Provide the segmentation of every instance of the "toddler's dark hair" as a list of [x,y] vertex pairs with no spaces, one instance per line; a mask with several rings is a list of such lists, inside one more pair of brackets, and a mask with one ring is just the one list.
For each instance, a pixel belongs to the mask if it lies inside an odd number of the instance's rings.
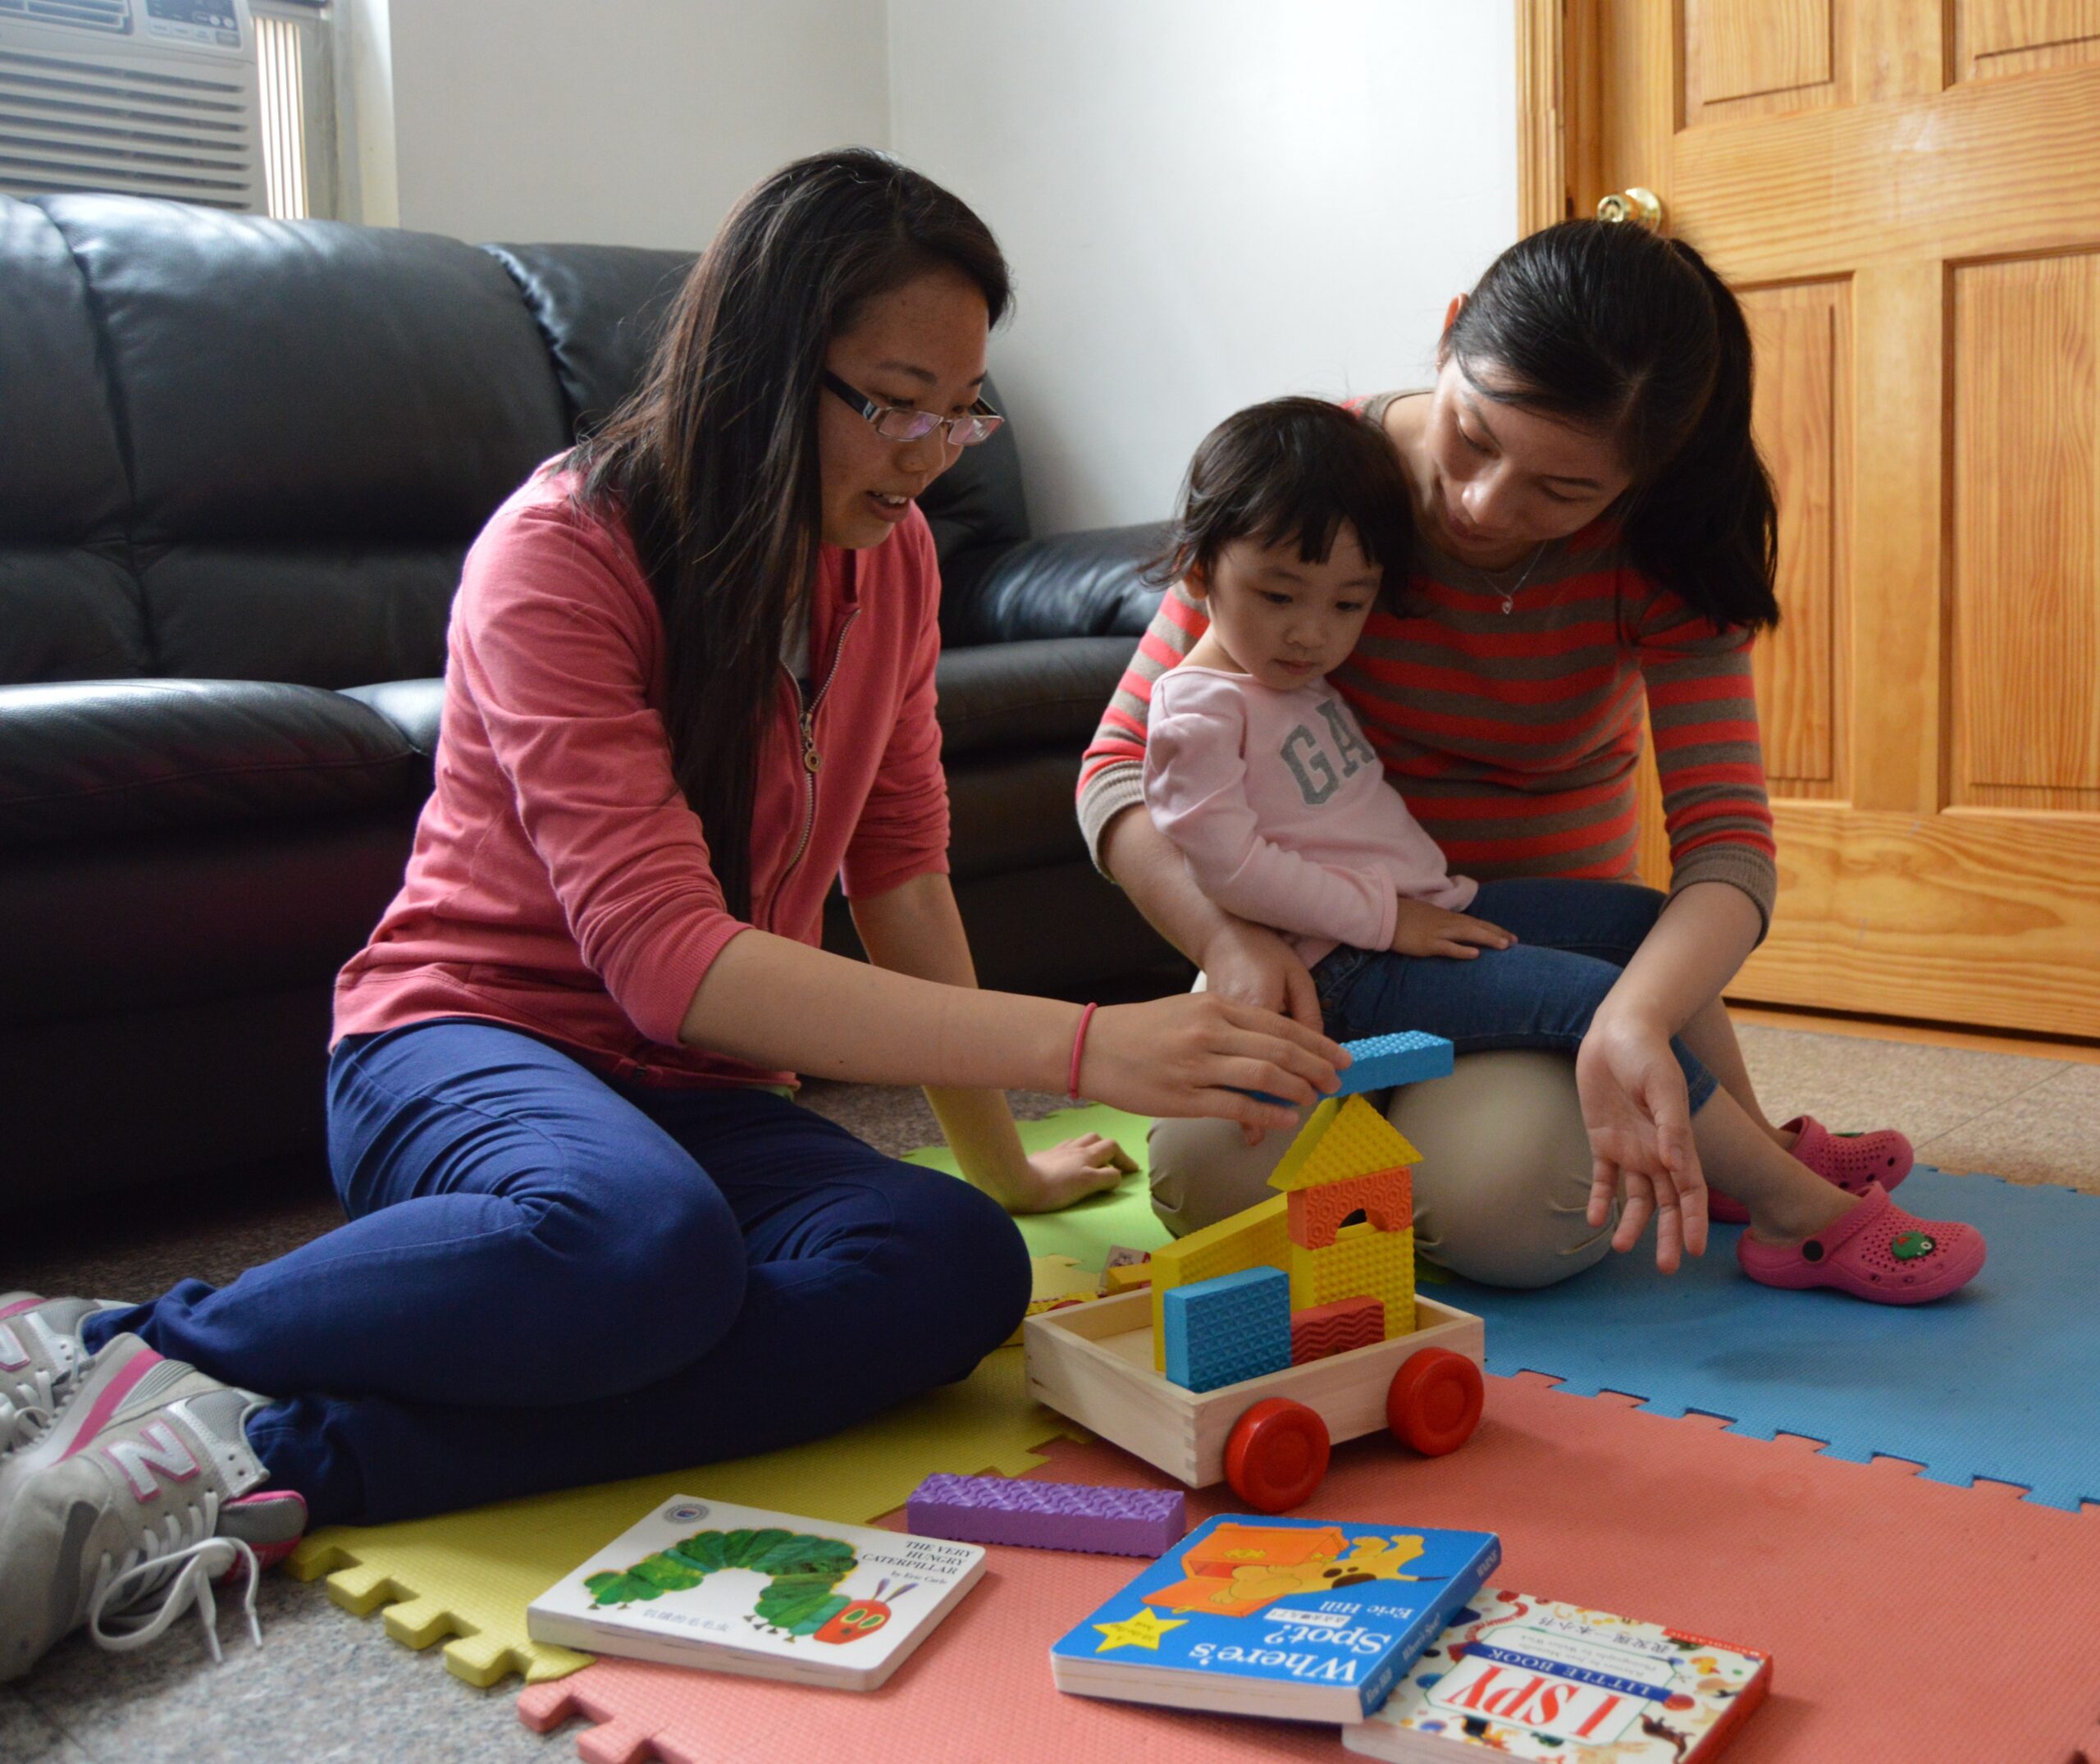
[[1169,584],[1197,569],[1208,572],[1226,546],[1245,540],[1268,548],[1296,543],[1302,561],[1323,564],[1345,523],[1366,555],[1383,573],[1378,605],[1386,611],[1399,611],[1412,561],[1413,524],[1410,491],[1394,449],[1381,429],[1360,414],[1322,399],[1290,395],[1246,408],[1221,423],[1200,442],[1188,471],[1166,550],[1147,567],[1148,579]]

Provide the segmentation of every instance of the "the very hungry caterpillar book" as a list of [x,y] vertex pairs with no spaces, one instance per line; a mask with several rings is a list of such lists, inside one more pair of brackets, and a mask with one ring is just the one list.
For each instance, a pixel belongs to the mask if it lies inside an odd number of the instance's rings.
[[984,1572],[985,1551],[979,1546],[808,1519],[681,1495],[669,1499],[528,1606],[527,1632],[535,1639],[587,1651],[841,1688],[871,1689],[885,1681]]
[[1716,1756],[1770,1688],[1771,1661],[1760,1651],[1722,1645],[1705,1637],[1554,1601],[1497,1589],[1478,1596],[1419,1658],[1376,1716],[1344,1736],[1350,1750],[1407,1764],[1455,1764],[1491,1755],[1572,1764],[1701,1764]]
[[1064,1636],[1052,1649],[1052,1676],[1061,1690],[1194,1709],[1359,1723],[1381,1702],[1403,1672],[1495,1571],[1501,1554],[1493,1533],[1238,1515],[1212,1518]]

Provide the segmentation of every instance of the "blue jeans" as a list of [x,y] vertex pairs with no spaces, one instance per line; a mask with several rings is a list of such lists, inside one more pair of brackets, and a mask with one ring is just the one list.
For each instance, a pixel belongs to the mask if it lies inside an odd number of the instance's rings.
[[[1484,950],[1474,959],[1409,957],[1343,946],[1317,964],[1312,973],[1328,1034],[1340,1040],[1411,1030],[1445,1036],[1460,1053],[1492,1049],[1545,1049],[1574,1055],[1601,1002],[1655,921],[1665,898],[1637,884],[1564,879],[1516,879],[1483,883],[1468,912],[1513,933],[1520,941],[1507,950]],[[1683,1072],[1694,1113],[1710,1099],[1717,1081],[1677,1039],[1671,1046]]]
[[157,1300],[90,1323],[90,1347],[123,1329],[230,1383],[280,1398],[249,1418],[248,1433],[274,1484],[304,1495],[313,1523],[386,1520],[761,1452],[831,1433],[935,1385],[961,1379],[1016,1327],[1030,1295],[1030,1266],[1020,1235],[998,1204],[960,1180],[888,1158],[825,1119],[763,1090],[674,1090],[607,1082],[547,1043],[491,1024],[449,1020],[344,1041],[331,1058],[327,1090],[331,1166],[349,1223],[217,1290],[188,1279]]

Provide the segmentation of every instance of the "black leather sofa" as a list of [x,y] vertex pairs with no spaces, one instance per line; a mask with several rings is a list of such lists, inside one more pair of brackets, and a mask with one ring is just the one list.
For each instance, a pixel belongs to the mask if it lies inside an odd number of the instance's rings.
[[[431,774],[446,617],[463,552],[487,515],[532,467],[615,404],[639,372],[664,299],[691,259],[670,253],[591,247],[472,246],[436,236],[330,223],[281,223],[134,199],[82,195],[0,203],[0,1204],[312,1161],[319,1147],[330,985],[397,886]],[[952,805],[955,885],[987,986],[1074,994],[1179,981],[1171,954],[1087,862],[1071,811],[1078,753],[1156,601],[1135,569],[1158,529],[1030,539],[1012,425],[961,461],[925,500],[943,564],[942,706]],[[851,925],[834,912],[831,939],[850,950]]]

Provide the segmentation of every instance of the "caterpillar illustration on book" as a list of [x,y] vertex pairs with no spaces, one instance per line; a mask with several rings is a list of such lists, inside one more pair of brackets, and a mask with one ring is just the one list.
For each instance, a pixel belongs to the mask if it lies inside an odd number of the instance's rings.
[[1268,1528],[1225,1523],[1219,1525],[1208,1539],[1187,1551],[1181,1563],[1189,1578],[1146,1594],[1144,1602],[1166,1608],[1230,1615],[1250,1615],[1277,1599],[1376,1580],[1413,1581],[1421,1578],[1402,1570],[1424,1551],[1419,1536],[1395,1536],[1389,1541],[1367,1536],[1349,1542],[1337,1528]]
[[727,1569],[741,1569],[769,1576],[745,1620],[763,1632],[791,1639],[812,1636],[818,1642],[842,1645],[877,1631],[894,1615],[890,1603],[917,1588],[914,1582],[892,1589],[886,1578],[871,1595],[847,1598],[833,1589],[858,1565],[855,1548],[840,1539],[767,1528],[695,1533],[619,1572],[604,1571],[588,1576],[585,1583],[597,1607],[646,1601],[699,1585],[707,1576]]

